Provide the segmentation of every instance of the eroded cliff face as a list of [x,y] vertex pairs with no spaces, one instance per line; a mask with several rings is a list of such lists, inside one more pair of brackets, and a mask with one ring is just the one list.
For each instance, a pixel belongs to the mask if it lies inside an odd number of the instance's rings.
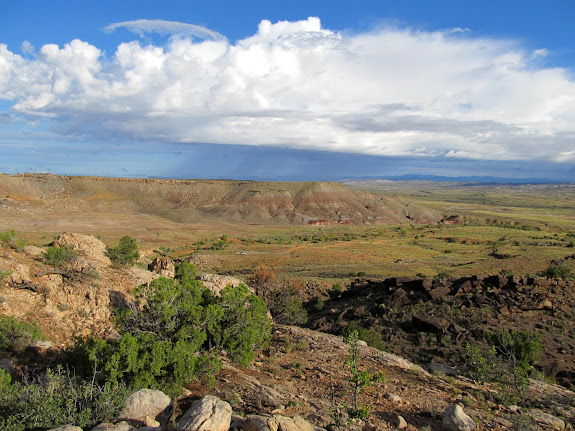
[[2,211],[6,216],[31,215],[75,214],[82,213],[137,215],[155,215],[174,221],[188,222],[202,218],[237,222],[269,224],[306,224],[317,219],[326,220],[331,224],[344,223],[348,224],[431,223],[439,221],[442,217],[437,211],[403,203],[394,199],[351,190],[338,183],[306,182],[254,182],[240,181],[132,179],[92,177],[75,177],[38,174],[0,175],[0,194],[3,198]]

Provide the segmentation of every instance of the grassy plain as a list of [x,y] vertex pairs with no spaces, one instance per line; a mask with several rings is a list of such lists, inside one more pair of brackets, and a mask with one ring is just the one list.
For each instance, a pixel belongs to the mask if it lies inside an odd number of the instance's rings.
[[[46,245],[61,232],[70,231],[99,236],[107,245],[114,245],[121,236],[130,235],[137,239],[141,250],[153,255],[155,249],[171,257],[196,256],[202,270],[247,278],[258,265],[273,267],[279,279],[300,279],[308,283],[328,286],[335,283],[343,283],[359,275],[374,278],[421,275],[431,278],[439,274],[458,276],[505,273],[519,275],[534,275],[548,267],[551,261],[564,262],[575,272],[575,259],[565,259],[575,254],[575,185],[494,185],[416,182],[367,181],[347,183],[348,187],[386,196],[407,203],[432,208],[451,218],[454,224],[442,223],[424,225],[407,222],[400,225],[341,225],[319,226],[230,222],[214,218],[201,218],[183,221],[150,213],[121,214],[109,212],[85,212],[71,204],[69,213],[63,206],[57,213],[49,213],[45,206],[42,213],[36,213],[39,204],[5,203],[12,206],[0,222],[0,230],[15,229],[31,244]],[[102,205],[114,205],[112,201],[105,200]],[[228,238],[220,243],[223,234]]]
[[[447,217],[455,215],[460,224],[439,223],[431,225],[363,226],[257,226],[220,225],[204,229],[201,235],[190,240],[196,244],[172,244],[174,257],[198,253],[218,272],[239,275],[249,275],[254,267],[261,264],[273,267],[280,278],[302,279],[311,282],[340,283],[359,274],[374,278],[422,275],[432,277],[440,274],[457,276],[504,273],[519,275],[535,275],[546,268],[551,261],[564,262],[575,271],[575,259],[564,259],[575,254],[575,185],[467,185],[438,183],[394,182],[392,187],[365,183],[353,186],[374,193],[381,193],[442,211]],[[229,235],[228,243],[223,250],[210,250],[221,234]]]

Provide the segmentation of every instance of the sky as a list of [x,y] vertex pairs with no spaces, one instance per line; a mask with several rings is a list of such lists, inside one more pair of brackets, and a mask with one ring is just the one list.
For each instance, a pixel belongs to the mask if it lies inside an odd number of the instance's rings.
[[276,180],[329,180],[423,176],[493,178],[521,181],[575,181],[575,3],[571,0],[489,0],[465,2],[459,0],[299,1],[202,2],[189,0],[121,1],[22,0],[4,3],[0,17],[0,172],[9,174],[22,172],[133,177],[222,178]]

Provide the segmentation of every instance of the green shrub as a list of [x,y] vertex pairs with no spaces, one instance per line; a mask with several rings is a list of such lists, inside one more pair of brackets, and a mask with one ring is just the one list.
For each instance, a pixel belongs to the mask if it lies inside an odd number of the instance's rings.
[[214,242],[211,247],[212,250],[222,250],[229,246],[228,239],[229,239],[228,235],[224,234],[223,234],[218,241]]
[[317,297],[313,305],[314,310],[319,311],[323,310],[325,306],[325,302],[322,300],[324,299]]
[[129,236],[123,236],[119,241],[118,246],[114,247],[107,247],[107,252],[110,259],[116,263],[123,265],[131,265],[135,263],[139,258],[139,254],[137,244],[135,239]]
[[469,377],[478,382],[494,381],[497,368],[496,357],[496,351],[494,346],[491,346],[487,349],[483,351],[478,347],[473,347],[468,343],[466,346],[466,350],[465,354]]
[[450,273],[446,271],[439,271],[435,276],[434,278],[437,279],[441,279],[450,277]]
[[572,272],[568,266],[564,264],[552,264],[547,267],[547,269],[541,272],[540,275],[546,277],[556,279],[561,279],[568,280],[574,277]]
[[332,288],[328,293],[331,298],[336,298],[340,296],[343,292],[343,287],[339,284],[334,284],[332,287]]
[[291,325],[304,324],[307,322],[307,313],[303,306],[303,303],[299,293],[298,285],[288,283],[286,284],[277,286],[266,293],[265,300],[273,317],[275,322],[282,324],[287,324]]
[[33,324],[29,324],[22,322],[15,318],[10,316],[0,315],[0,350],[12,350],[23,347],[30,344],[33,340],[42,340],[43,338],[41,332],[35,323]]
[[7,431],[20,431],[38,429],[51,429],[69,424],[73,424],[82,428],[88,429],[105,421],[109,421],[117,415],[122,407],[125,399],[129,394],[124,385],[118,385],[113,387],[109,384],[99,385],[95,379],[81,380],[65,371],[60,367],[55,370],[48,370],[42,379],[35,379],[32,383],[10,382],[9,376],[0,369],[0,429]]
[[175,266],[175,278],[183,283],[195,281],[196,277],[196,267],[187,261],[183,261]]
[[6,270],[0,270],[0,281],[1,281],[12,273],[12,270],[8,269]]
[[3,232],[0,232],[0,241],[2,241],[4,243],[10,242],[12,240],[17,237],[15,230],[11,229],[8,230]]
[[483,350],[477,347],[467,346],[466,353],[467,362],[471,377],[479,381],[491,381],[499,383],[504,389],[505,396],[512,398],[518,398],[525,403],[525,391],[529,384],[528,376],[533,370],[532,365],[538,360],[541,347],[540,340],[540,334],[526,331],[515,331],[505,329],[501,331],[486,333],[485,337],[489,347]]
[[76,351],[79,369],[84,363],[84,368],[102,364],[105,376],[113,385],[124,382],[130,387],[160,389],[169,394],[175,394],[194,379],[200,379],[213,384],[215,373],[222,367],[216,354],[223,350],[231,360],[245,367],[254,357],[253,350],[265,347],[271,333],[271,326],[267,316],[267,309],[262,299],[250,293],[245,285],[224,288],[218,298],[195,280],[189,280],[192,270],[185,265],[178,274],[181,279],[170,279],[162,277],[136,289],[134,293],[137,303],[117,312],[117,321],[122,336],[117,340],[104,341],[92,338],[78,344]]
[[44,261],[46,264],[51,266],[57,269],[63,269],[72,263],[78,256],[71,246],[67,245],[60,247],[48,247],[45,253],[43,253]]
[[357,332],[358,339],[364,341],[371,347],[373,347],[383,351],[385,350],[385,345],[380,335],[375,331],[368,329],[362,327],[355,322],[350,322],[344,330],[344,337],[349,337],[352,332]]
[[18,237],[16,233],[13,229],[11,229],[4,232],[0,232],[0,241],[4,244],[8,245],[10,248],[14,249],[19,252],[23,251],[25,243],[23,239]]
[[[215,324],[209,328],[208,333],[211,339],[215,341],[215,345],[224,349],[231,360],[245,367],[254,359],[254,349],[260,349],[267,345],[271,332],[271,323],[267,317],[267,308],[265,302],[257,296],[249,293],[248,289],[245,285],[241,284],[236,287],[228,286],[221,291],[220,296],[213,304],[209,314]],[[216,323],[215,315],[220,318]]]

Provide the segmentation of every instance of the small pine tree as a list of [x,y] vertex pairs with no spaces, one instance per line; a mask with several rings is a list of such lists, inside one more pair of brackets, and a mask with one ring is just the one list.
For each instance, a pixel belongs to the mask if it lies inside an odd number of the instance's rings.
[[383,371],[375,374],[371,374],[366,370],[360,369],[359,364],[360,356],[358,340],[358,331],[353,331],[343,340],[349,347],[349,352],[350,356],[346,359],[344,365],[350,369],[349,383],[351,384],[353,391],[352,405],[348,410],[348,415],[352,418],[366,419],[369,413],[369,408],[360,404],[358,399],[361,389],[377,382],[381,382],[385,380],[385,374]]
[[134,264],[139,258],[139,254],[136,241],[135,239],[129,236],[123,236],[119,241],[118,246],[114,247],[108,247],[107,249],[108,255],[111,260],[119,264],[123,264],[130,265]]

